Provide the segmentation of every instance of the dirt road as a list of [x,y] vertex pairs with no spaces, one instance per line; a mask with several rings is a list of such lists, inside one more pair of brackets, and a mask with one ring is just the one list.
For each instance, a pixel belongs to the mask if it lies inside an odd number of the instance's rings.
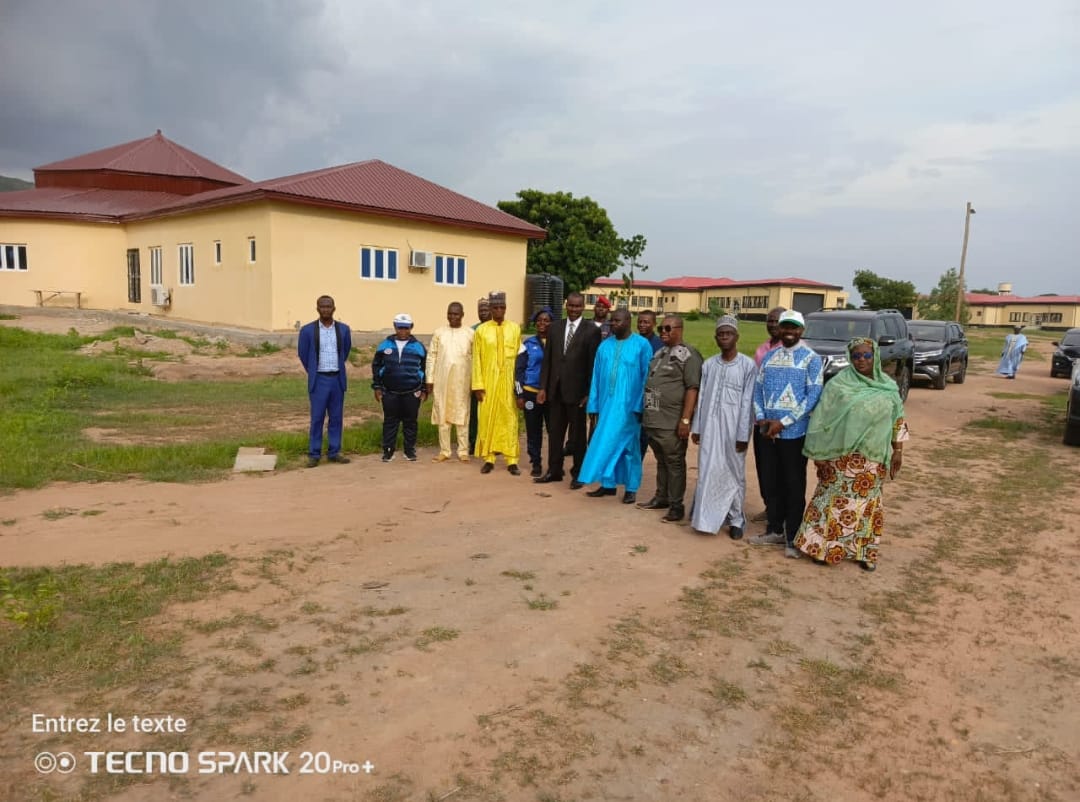
[[[1043,413],[1036,400],[993,398],[991,391],[1044,395],[1062,387],[1029,365],[1013,383],[981,371],[943,392],[917,387],[906,405],[912,435],[901,480],[888,485],[881,568],[870,576],[850,564],[828,569],[722,537],[704,537],[633,507],[497,472],[481,477],[478,464],[392,462],[364,456],[351,464],[195,485],[128,483],[60,485],[0,497],[0,565],[133,562],[221,551],[236,558],[239,589],[205,602],[172,605],[157,624],[187,637],[173,683],[71,699],[41,692],[17,702],[0,739],[0,797],[30,800],[75,793],[89,781],[81,769],[66,777],[39,778],[28,764],[43,742],[26,724],[31,711],[73,715],[85,709],[184,714],[193,720],[185,750],[227,749],[244,735],[301,732],[290,747],[375,766],[371,772],[332,776],[188,776],[170,786],[168,778],[131,778],[102,794],[114,800],[198,799],[819,800],[1067,800],[1080,798],[1080,730],[1075,699],[1080,698],[1079,500],[1039,495],[1011,497],[1005,514],[987,488],[1010,486],[1000,443],[963,426],[990,413],[1022,418]],[[137,748],[138,740],[73,736],[48,742],[53,749]],[[1076,465],[1077,452],[1046,444],[1037,446],[1048,471]],[[193,622],[238,621],[201,635]],[[761,508],[750,468],[749,512]],[[652,491],[650,459],[641,496]]]

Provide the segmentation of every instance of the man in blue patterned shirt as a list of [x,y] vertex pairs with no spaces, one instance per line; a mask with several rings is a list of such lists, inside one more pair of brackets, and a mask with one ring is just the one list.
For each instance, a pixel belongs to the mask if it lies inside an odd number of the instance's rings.
[[807,459],[802,452],[810,415],[820,396],[823,385],[823,367],[821,358],[809,347],[799,343],[805,326],[803,315],[793,309],[781,314],[778,322],[780,345],[765,356],[757,375],[753,400],[756,425],[765,439],[761,453],[760,475],[765,483],[762,492],[767,501],[768,526],[765,533],[748,539],[752,545],[785,545],[785,556],[796,558],[800,555],[793,545],[805,508]]

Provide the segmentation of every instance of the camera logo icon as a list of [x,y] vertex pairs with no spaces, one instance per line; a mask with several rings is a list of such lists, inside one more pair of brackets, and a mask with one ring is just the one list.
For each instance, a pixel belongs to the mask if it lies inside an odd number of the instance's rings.
[[41,774],[50,774],[54,772],[62,774],[67,774],[72,772],[76,766],[76,761],[74,755],[69,752],[52,753],[50,752],[41,752],[34,757],[34,768]]

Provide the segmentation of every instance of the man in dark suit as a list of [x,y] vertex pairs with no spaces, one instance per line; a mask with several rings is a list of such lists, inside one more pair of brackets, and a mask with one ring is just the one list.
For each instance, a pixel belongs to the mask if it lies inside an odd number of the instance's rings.
[[351,347],[351,329],[345,324],[334,320],[335,304],[331,297],[324,295],[316,300],[319,319],[303,326],[299,333],[297,349],[298,356],[307,373],[310,411],[309,449],[307,467],[316,467],[319,463],[322,447],[324,421],[329,418],[327,434],[327,457],[329,462],[348,463],[349,459],[340,453],[343,430],[343,402],[347,384],[346,363]]
[[576,478],[583,461],[586,447],[586,417],[585,406],[589,395],[595,354],[601,339],[600,329],[590,321],[583,320],[584,298],[581,293],[573,292],[566,299],[567,318],[553,322],[549,328],[542,366],[537,403],[548,405],[549,415],[548,469],[544,475],[533,480],[538,483],[559,482],[563,477],[564,441],[573,457],[571,490],[583,486]]

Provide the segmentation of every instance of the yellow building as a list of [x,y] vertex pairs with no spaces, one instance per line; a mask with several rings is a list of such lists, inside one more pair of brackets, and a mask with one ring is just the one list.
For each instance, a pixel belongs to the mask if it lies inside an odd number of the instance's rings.
[[965,297],[968,307],[968,326],[1034,326],[1051,329],[1066,329],[1080,327],[1080,296],[1047,295],[1031,297],[1022,297],[1009,294],[993,294],[967,293]]
[[842,287],[800,278],[741,280],[713,277],[681,277],[659,281],[635,281],[633,292],[629,300],[620,297],[617,301],[613,296],[623,290],[621,279],[599,278],[585,292],[587,306],[591,307],[599,295],[606,295],[619,305],[627,307],[632,312],[650,309],[662,313],[681,314],[694,311],[707,315],[711,309],[737,313],[743,318],[764,320],[770,309],[780,306],[805,313],[827,308],[845,308],[849,297]]
[[527,240],[544,238],[545,230],[378,160],[365,161],[254,183],[163,137],[159,131],[153,136],[35,168],[35,189],[0,194],[0,303],[23,306],[61,304],[273,331],[294,329],[315,317],[315,298],[324,293],[335,297],[338,317],[358,330],[389,329],[395,312],[410,312],[420,335],[444,324],[446,306],[460,300],[471,319],[477,299],[495,289],[506,291],[510,317],[523,318]]

